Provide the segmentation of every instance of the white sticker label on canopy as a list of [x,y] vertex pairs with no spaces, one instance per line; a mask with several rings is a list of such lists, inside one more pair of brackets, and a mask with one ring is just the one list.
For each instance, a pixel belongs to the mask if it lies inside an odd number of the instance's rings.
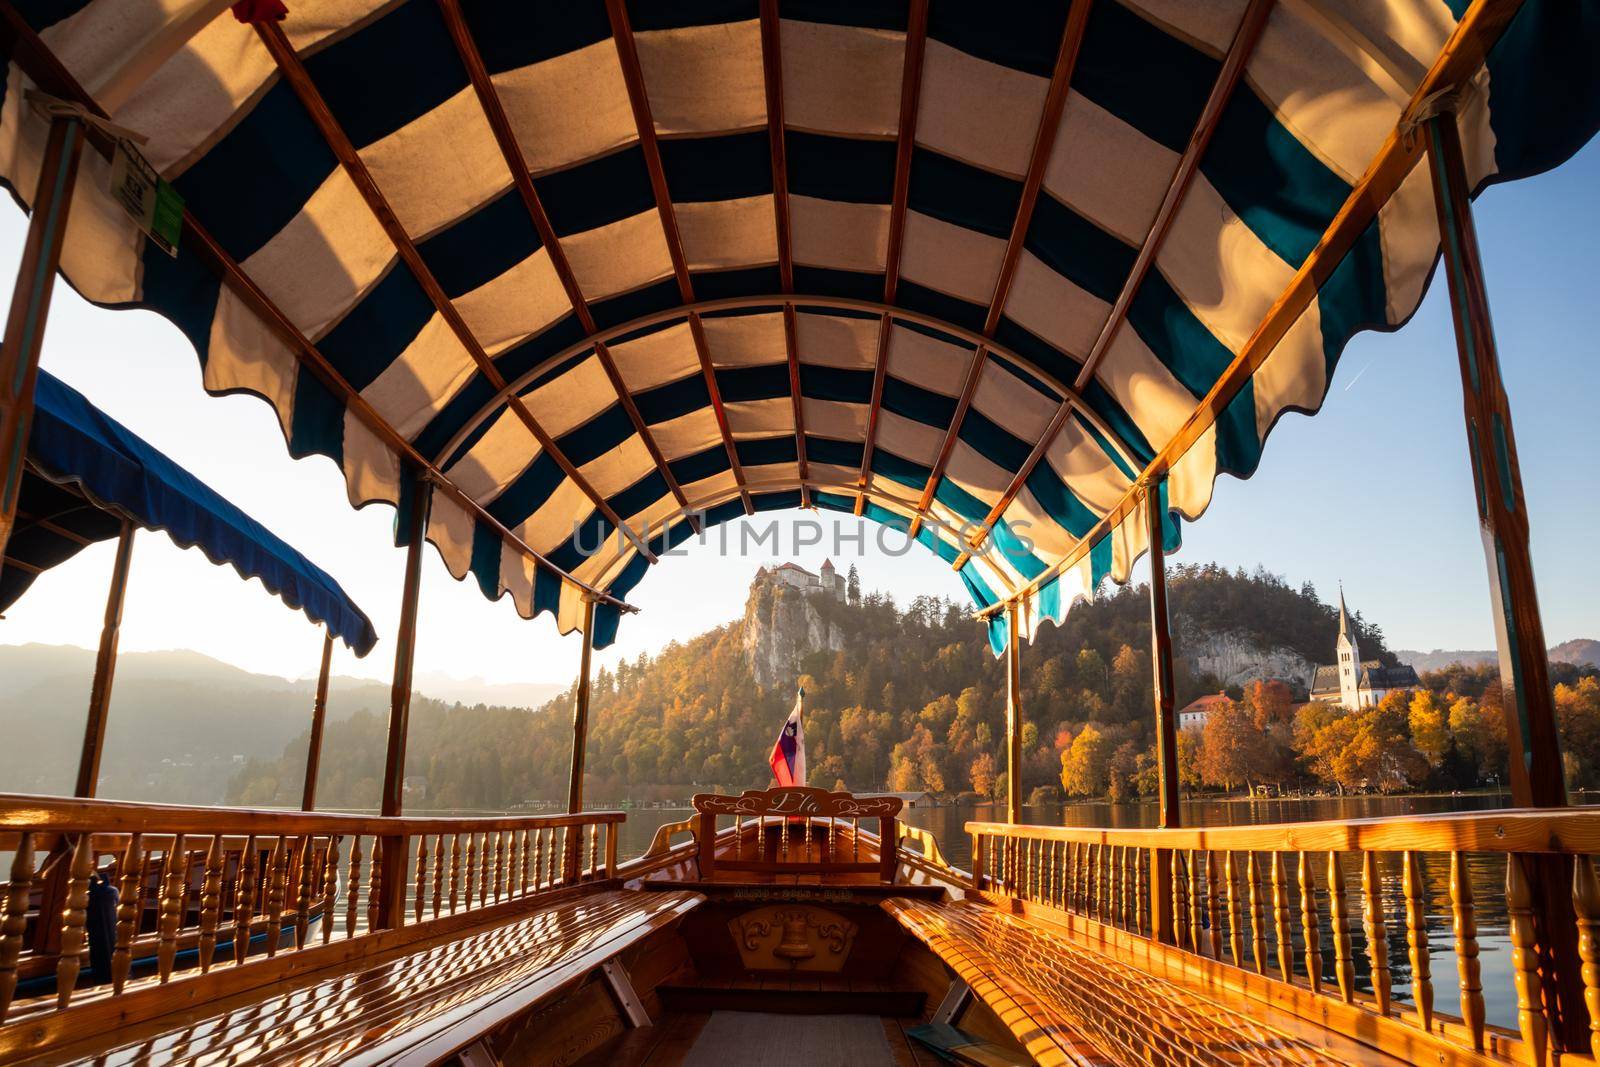
[[161,177],[129,141],[118,139],[111,172],[110,191],[151,239],[169,255],[176,257],[184,210],[183,200],[171,184]]

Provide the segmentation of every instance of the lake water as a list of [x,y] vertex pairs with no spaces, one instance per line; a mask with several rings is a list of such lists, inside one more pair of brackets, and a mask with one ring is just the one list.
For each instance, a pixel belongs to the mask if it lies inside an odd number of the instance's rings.
[[[1187,802],[1181,816],[1188,826],[1222,826],[1431,814],[1455,811],[1492,809],[1509,805],[1510,797],[1493,795],[1411,797],[1360,797]],[[1489,1024],[1516,1029],[1516,1013],[1505,905],[1505,864],[1503,856],[1473,854],[1467,858],[1477,917],[1483,992]],[[1436,1010],[1459,1016],[1459,991],[1453,944],[1447,862],[1442,856],[1428,856],[1424,863],[1432,980]],[[1004,821],[1004,807],[992,803],[906,809],[905,821],[933,832],[952,865],[970,869],[970,839],[964,828],[968,820]],[[1024,821],[1032,824],[1121,828],[1154,827],[1157,813],[1154,804],[1070,803],[1024,808]],[[1395,1001],[1410,1004],[1411,971],[1406,943],[1399,855],[1382,856],[1383,897],[1388,939],[1387,954]],[[638,809],[630,811],[619,838],[619,857],[634,857],[646,849],[657,827],[688,817],[688,809]],[[1360,919],[1359,867],[1347,861],[1345,871],[1357,989],[1371,991],[1365,936]],[[1332,939],[1325,897],[1319,904],[1325,988],[1334,983]],[[1296,964],[1305,957],[1298,932],[1294,937]],[[1292,892],[1291,913],[1299,925],[1298,892]],[[1325,884],[1325,866],[1316,867],[1318,885]],[[1276,957],[1272,954],[1269,971],[1275,969]]]

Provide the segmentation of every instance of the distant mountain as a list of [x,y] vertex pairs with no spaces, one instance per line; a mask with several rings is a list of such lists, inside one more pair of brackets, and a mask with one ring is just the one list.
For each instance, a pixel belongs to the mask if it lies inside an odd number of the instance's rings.
[[[118,659],[99,794],[108,798],[206,804],[221,803],[229,782],[248,761],[286,759],[286,747],[298,741],[292,758],[303,769],[305,734],[310,720],[314,680],[285,678],[249,672],[193,651],[125,652]],[[0,730],[10,743],[0,746],[0,781],[8,792],[70,793],[81,745],[95,652],[77,647],[29,644],[0,647]],[[417,677],[417,689],[449,703],[540,705],[562,690],[556,685],[489,685],[480,679],[460,680],[436,673]],[[330,684],[329,720],[338,724],[364,711],[384,722],[389,709],[389,684],[337,675]]]
[[566,691],[569,686],[552,683],[490,683],[479,677],[459,678],[440,671],[419,672],[413,681],[416,690],[446,703],[460,703],[469,707],[480,704],[491,706],[536,708]]
[[[1438,670],[1454,663],[1473,666],[1497,661],[1498,655],[1494,650],[1435,650],[1428,652],[1401,650],[1395,653],[1400,662],[1411,664],[1418,672]],[[1549,659],[1553,662],[1567,662],[1575,665],[1600,667],[1600,641],[1592,639],[1572,639],[1549,648]]]

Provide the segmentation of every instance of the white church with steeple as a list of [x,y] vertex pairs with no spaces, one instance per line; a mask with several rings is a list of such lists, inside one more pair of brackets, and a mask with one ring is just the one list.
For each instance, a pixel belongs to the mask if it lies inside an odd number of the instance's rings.
[[1341,584],[1339,606],[1339,630],[1336,646],[1337,663],[1319,666],[1315,671],[1310,689],[1311,699],[1340,705],[1351,710],[1377,705],[1392,691],[1411,689],[1420,685],[1413,667],[1404,664],[1394,667],[1385,667],[1380,659],[1362,660],[1355,627],[1346,606]]

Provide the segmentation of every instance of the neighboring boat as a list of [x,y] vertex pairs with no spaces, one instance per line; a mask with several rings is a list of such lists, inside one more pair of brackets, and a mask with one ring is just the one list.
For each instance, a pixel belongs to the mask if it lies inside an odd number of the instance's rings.
[[[104,751],[124,593],[136,530],[162,530],[182,547],[200,549],[214,564],[231,566],[245,579],[258,578],[268,590],[326,627],[323,663],[313,712],[314,728],[320,729],[325,708],[332,641],[342,639],[360,656],[377,643],[371,622],[330,576],[192,475],[49,374],[40,370],[34,396],[34,409],[12,530],[0,572],[0,612],[12,607],[42,574],[97,542],[116,539],[118,546],[74,795],[94,797]],[[77,977],[85,985],[153,974],[163,977],[200,963],[202,948],[197,924],[204,886],[204,866],[198,858],[179,870],[145,859],[135,873],[112,866],[93,879],[92,906],[107,922],[86,922],[85,947],[92,964]],[[33,844],[48,851],[27,894],[24,926],[16,932],[29,951],[9,961],[17,994],[26,997],[56,993],[62,928],[44,917],[60,913],[68,883],[69,841],[60,837]],[[295,923],[255,923],[236,930],[240,950],[275,952],[324,917],[320,900]],[[165,878],[185,887],[178,906],[180,932],[163,939],[158,907]],[[132,926],[115,974],[111,971],[114,928],[109,921],[119,907],[118,885]],[[229,885],[238,885],[239,863],[270,871],[270,847],[236,857],[228,873]],[[316,760],[308,765],[305,804],[313,804]],[[234,905],[230,899],[219,916],[232,929]],[[207,950],[235,951],[233,938]]]
[[[298,1062],[518,1064],[1590,1062],[1600,1050],[1600,892],[1588,857],[1600,847],[1600,813],[1567,807],[1515,448],[1470,213],[1478,190],[1562,164],[1600,127],[1600,11],[1576,0],[1295,0],[678,4],[199,0],[0,0],[8,74],[0,116],[0,175],[32,216],[0,357],[0,457],[21,456],[34,415],[39,344],[57,269],[90,301],[162,313],[196,346],[209,392],[252,392],[273,405],[292,453],[338,462],[354,503],[392,503],[406,566],[379,816],[0,796],[0,846],[13,853],[0,936],[0,1057],[21,1062]],[[1515,811],[1264,827],[1180,827],[1164,555],[1209,504],[1217,474],[1251,475],[1280,415],[1319,408],[1344,345],[1360,328],[1397,329],[1416,309],[1441,251],[1457,335],[1468,433],[1500,645]],[[900,825],[900,798],[790,788],[695,797],[696,814],[634,860],[617,856],[619,814],[583,808],[590,650],[613,642],[633,588],[671,547],[729,518],[792,507],[827,508],[900,525],[960,573],[1008,670],[1008,821],[970,824],[972,870],[955,869],[927,834]],[[583,640],[567,815],[435,819],[401,813],[422,546],[431,541],[450,572]],[[1072,829],[1021,824],[1020,644],[1149,553],[1162,828]],[[1505,863],[1510,988],[1484,988],[1467,854]],[[106,984],[85,985],[95,870],[111,862],[121,885]],[[53,996],[17,995],[35,961],[29,920],[55,937]],[[20,466],[0,464],[0,547],[11,561]],[[133,972],[150,927],[152,898],[157,975]],[[1485,1005],[1512,999],[1518,1030],[1492,1025]],[[32,907],[44,853],[59,895]]]

